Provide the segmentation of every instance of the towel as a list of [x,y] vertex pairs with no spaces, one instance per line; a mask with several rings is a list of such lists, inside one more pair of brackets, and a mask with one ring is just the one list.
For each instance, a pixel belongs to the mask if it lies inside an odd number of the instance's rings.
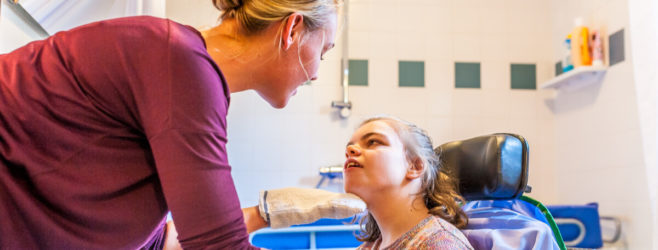
[[365,211],[367,205],[360,198],[353,194],[345,193],[336,193],[324,190],[304,188],[284,188],[282,189],[268,190],[260,191],[259,207],[260,213],[264,220],[269,224],[271,228],[279,228],[288,227],[292,225],[304,224],[313,222],[323,218],[327,218],[338,219],[350,217]]

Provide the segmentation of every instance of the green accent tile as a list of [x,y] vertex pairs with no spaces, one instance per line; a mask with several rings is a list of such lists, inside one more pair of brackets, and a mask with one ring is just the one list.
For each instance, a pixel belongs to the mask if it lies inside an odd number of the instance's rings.
[[424,87],[425,83],[425,70],[424,61],[399,61],[399,87]]
[[349,64],[348,84],[351,86],[368,86],[368,60],[360,60],[350,59]]
[[563,68],[562,63],[563,62],[559,61],[555,64],[555,76],[558,76],[563,73]]
[[609,43],[609,65],[612,66],[620,62],[623,62],[625,58],[624,51],[624,29],[622,29],[610,35],[608,45]]
[[455,62],[455,88],[480,88],[481,79],[480,76],[480,63],[461,63]]
[[511,89],[536,89],[536,64],[511,64]]

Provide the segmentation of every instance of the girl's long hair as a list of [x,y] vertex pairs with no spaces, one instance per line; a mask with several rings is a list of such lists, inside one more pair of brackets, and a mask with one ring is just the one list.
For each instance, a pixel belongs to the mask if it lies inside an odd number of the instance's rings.
[[[437,216],[449,222],[458,228],[462,228],[467,225],[468,219],[460,204],[465,202],[462,196],[458,194],[455,179],[442,170],[440,156],[435,153],[431,139],[424,130],[413,124],[391,116],[379,116],[365,120],[361,126],[374,121],[383,121],[390,125],[398,134],[404,146],[407,159],[411,162],[415,162],[420,159],[424,165],[424,172],[422,178],[422,186],[421,191],[418,195],[418,198],[422,198],[430,214]],[[366,214],[368,215],[362,217],[360,222],[362,230],[356,238],[361,241],[373,242],[382,236],[377,223],[371,213]]]

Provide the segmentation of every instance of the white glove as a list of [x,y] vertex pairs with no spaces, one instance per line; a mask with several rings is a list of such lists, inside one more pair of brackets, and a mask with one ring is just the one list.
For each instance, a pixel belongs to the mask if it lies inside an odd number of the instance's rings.
[[328,218],[339,219],[349,217],[365,211],[366,205],[360,198],[353,194],[341,193],[336,193],[318,189],[298,188],[284,188],[280,189],[260,191],[259,207],[260,213],[264,220],[269,224],[271,228],[277,228],[288,227],[292,225],[311,223],[322,218]]

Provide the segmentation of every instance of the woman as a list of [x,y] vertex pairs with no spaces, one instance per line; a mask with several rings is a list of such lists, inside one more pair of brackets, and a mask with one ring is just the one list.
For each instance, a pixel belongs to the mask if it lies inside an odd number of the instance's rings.
[[[230,93],[252,89],[274,107],[282,109],[301,84],[317,78],[318,65],[322,55],[332,48],[336,29],[337,0],[215,0],[214,5],[222,11],[220,25],[202,34],[194,29],[168,20],[149,17],[131,17],[93,23],[53,35],[46,40],[33,42],[8,54],[0,55],[0,216],[0,249],[116,249],[161,248],[165,234],[164,219],[167,212],[172,212],[182,246],[186,248],[235,249],[250,248],[246,227],[230,173],[226,152],[226,118]],[[244,210],[247,220],[263,224],[256,207]]]
[[358,249],[472,249],[467,239],[457,228],[467,225],[467,218],[457,202],[463,200],[455,191],[454,184],[450,177],[441,171],[438,156],[434,153],[431,141],[424,131],[414,125],[392,117],[377,117],[366,120],[353,135],[346,148],[346,160],[344,168],[345,191],[359,196],[367,205],[369,213],[362,221],[366,225],[359,240],[366,241]]

